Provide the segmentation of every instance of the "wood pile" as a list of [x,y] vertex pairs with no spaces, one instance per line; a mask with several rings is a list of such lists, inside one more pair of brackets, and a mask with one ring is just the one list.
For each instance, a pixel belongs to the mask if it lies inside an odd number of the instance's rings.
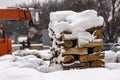
[[[56,56],[56,58],[61,55],[61,56],[65,58],[62,61],[62,65],[64,69],[75,68],[82,68],[97,67],[104,67],[104,60],[103,62],[104,57],[104,53],[102,53],[103,40],[101,39],[102,33],[102,28],[100,27],[95,27],[97,28],[93,28],[86,30],[86,31],[92,34],[94,34],[95,38],[96,36],[95,41],[89,42],[88,44],[80,45],[79,47],[78,40],[77,38],[66,39],[64,35],[68,35],[73,34],[69,31],[65,31],[61,33],[62,36],[61,37],[57,39],[56,37],[52,38],[51,39],[52,46],[54,44],[56,44],[57,49],[58,47],[57,51],[54,47],[51,47],[51,50],[54,55],[55,58]],[[78,61],[78,63],[74,63],[77,61]],[[56,42],[53,41],[56,40]],[[57,60],[56,62],[58,63]],[[69,64],[71,65],[66,65]]]

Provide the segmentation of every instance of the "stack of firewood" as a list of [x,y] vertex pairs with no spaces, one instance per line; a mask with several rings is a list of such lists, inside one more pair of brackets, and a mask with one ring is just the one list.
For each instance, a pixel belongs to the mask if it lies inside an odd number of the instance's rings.
[[[65,69],[68,68],[81,68],[96,67],[100,67],[104,66],[104,60],[103,62],[104,57],[104,53],[102,53],[103,40],[101,39],[102,33],[102,27],[94,27],[96,28],[87,29],[86,32],[88,32],[94,35],[95,36],[95,40],[88,43],[89,44],[79,45],[78,39],[76,38],[71,38],[69,39],[64,36],[69,35],[70,35],[73,33],[69,31],[64,31],[61,33],[61,37],[60,38],[56,38],[54,34],[52,35],[55,37],[51,37],[51,41],[52,45],[51,50],[54,56],[54,58],[58,58],[59,56],[63,57],[62,64]],[[57,47],[53,47],[53,45],[55,46]],[[55,61],[58,63],[60,62]]]
[[101,39],[102,35],[102,27],[99,27],[104,24],[104,20],[102,16],[98,16],[97,12],[94,10],[86,10],[81,12],[67,11],[61,11],[51,12],[50,15],[50,21],[48,31],[49,29],[49,35],[51,39],[51,52],[52,52],[54,57],[53,58],[51,62],[58,63],[60,63],[63,67],[67,68],[82,68],[95,67],[99,67],[104,66],[104,61],[101,60],[104,59],[104,53],[102,53],[103,40]]

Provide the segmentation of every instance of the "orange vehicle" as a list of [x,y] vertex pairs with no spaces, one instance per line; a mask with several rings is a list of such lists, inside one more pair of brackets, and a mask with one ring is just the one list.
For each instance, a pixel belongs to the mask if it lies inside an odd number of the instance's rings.
[[[12,8],[7,8],[9,9],[0,9],[0,20],[13,20],[26,21],[30,21],[31,23],[32,19],[32,18],[29,10],[27,9]],[[9,40],[6,33],[5,34],[5,29],[0,23],[0,56],[7,54],[11,54],[12,52],[12,47],[11,40]]]

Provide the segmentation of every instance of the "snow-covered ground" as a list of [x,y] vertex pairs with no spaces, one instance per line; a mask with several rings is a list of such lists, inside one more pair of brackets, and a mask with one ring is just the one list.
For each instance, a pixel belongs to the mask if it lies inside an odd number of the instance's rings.
[[[55,64],[50,65],[50,59],[53,57],[51,52],[49,51],[51,50],[32,50],[27,49],[23,50],[19,50],[12,53],[12,55],[7,55],[0,57],[0,80],[120,80],[120,58],[120,51],[119,51],[116,53],[112,51],[105,51],[105,60],[104,58],[105,63],[105,67],[103,68],[94,68],[80,69],[62,70],[62,69],[61,65]],[[61,32],[65,30],[69,30],[74,33],[75,32],[82,32],[87,35],[89,34],[85,31],[85,30],[92,27],[97,26],[95,27],[102,25],[103,23],[103,19],[101,16],[97,16],[97,12],[93,10],[88,10],[86,11],[81,13],[77,13],[69,11],[64,13],[62,12],[62,14],[66,14],[66,15],[62,15],[62,18],[61,15],[60,17],[61,13],[59,15],[57,12],[57,15],[52,13],[50,16],[50,20],[53,22],[50,22],[49,26],[49,30],[53,29],[55,32],[57,38],[58,36],[58,39],[61,35]],[[88,39],[88,36],[86,36],[85,40],[90,41],[91,41],[92,36],[91,34],[91,38]],[[49,35],[52,37],[55,37],[53,36],[52,36],[52,32],[50,31]],[[65,16],[70,13],[71,14],[72,12],[72,15],[68,16]],[[82,27],[80,30],[76,27]],[[59,20],[64,20],[61,22],[59,22]],[[53,15],[56,15],[56,16],[53,17]],[[85,35],[81,35],[82,37]],[[55,27],[58,26],[59,24],[59,27]],[[56,22],[57,19],[58,22]],[[66,20],[67,22],[67,23],[65,22]],[[81,26],[78,25],[82,24],[81,25]],[[55,38],[54,41],[55,43]],[[89,18],[89,22],[88,20]],[[60,26],[61,24],[61,28]],[[66,26],[70,26],[68,27]],[[82,38],[81,40],[83,40]],[[82,20],[79,20],[80,19]],[[55,23],[54,21],[55,20]],[[86,24],[87,23],[89,24]],[[71,26],[71,29],[70,27]],[[54,43],[53,44],[54,46]],[[58,58],[59,60],[59,57]]]
[[[116,53],[112,51],[105,51],[105,59],[106,65],[105,63],[105,68],[96,68],[80,69],[62,70],[61,71],[61,67],[58,65],[49,66],[49,61],[46,60],[49,59],[53,56],[50,54],[50,50],[32,50],[26,49],[24,50],[20,50],[13,52],[13,54],[11,55],[7,55],[0,57],[0,80],[68,80],[66,79],[73,80],[81,80],[79,79],[86,80],[120,80],[120,75],[119,77],[120,71],[120,63],[115,63],[116,59],[119,59],[119,55],[120,53],[119,51]],[[36,55],[40,57],[38,59],[36,56]]]

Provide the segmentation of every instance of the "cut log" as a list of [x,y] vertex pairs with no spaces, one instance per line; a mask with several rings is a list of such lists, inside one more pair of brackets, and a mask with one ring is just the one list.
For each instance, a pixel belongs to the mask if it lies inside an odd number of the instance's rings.
[[73,62],[74,58],[75,60],[74,56],[71,55],[67,55],[67,57],[66,55],[63,61],[63,63],[69,63]]
[[102,28],[97,28],[94,33],[94,36],[96,36],[96,38],[100,38],[102,35]]
[[92,54],[84,55],[80,56],[79,60],[81,61],[79,62],[85,62],[97,60],[102,59],[104,59],[104,53],[94,53]]
[[80,48],[82,49],[74,48],[66,48],[65,50],[66,52],[62,54],[65,55],[70,55],[68,54],[75,55],[83,55],[88,54],[88,52],[87,48]]
[[69,40],[65,40],[64,43],[65,47],[69,48],[73,46],[73,42]]
[[75,40],[65,40],[64,43],[63,47],[64,46],[66,48],[75,47],[77,45],[77,41]]
[[104,42],[103,44],[103,41],[93,41],[95,42],[90,42],[87,44],[79,46],[78,44],[78,47],[81,48],[85,47],[90,48],[98,46],[103,46]]
[[94,60],[96,61],[91,61],[91,62],[90,66],[93,67],[104,67],[105,64],[104,61],[100,60]]
[[96,52],[101,52],[102,50],[102,48],[100,47],[94,47],[93,50],[94,54]]

